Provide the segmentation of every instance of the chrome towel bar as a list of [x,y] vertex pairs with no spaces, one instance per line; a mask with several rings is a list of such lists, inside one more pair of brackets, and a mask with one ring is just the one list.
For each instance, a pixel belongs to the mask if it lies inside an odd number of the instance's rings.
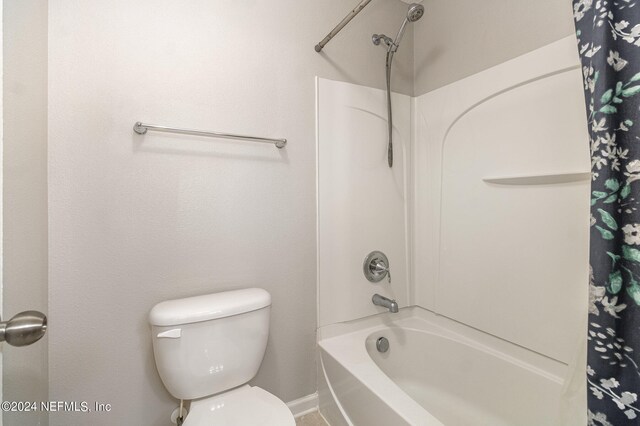
[[275,144],[276,147],[280,149],[285,147],[287,143],[286,139],[267,138],[251,136],[214,132],[170,127],[147,124],[140,122],[136,122],[134,125],[133,130],[140,135],[146,134],[148,130],[164,132],[175,133],[199,136],[220,138],[246,140],[255,142],[270,143]]

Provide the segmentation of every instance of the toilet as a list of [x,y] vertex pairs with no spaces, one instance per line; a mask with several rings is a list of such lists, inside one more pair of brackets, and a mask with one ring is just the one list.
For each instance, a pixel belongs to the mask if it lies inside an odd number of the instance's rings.
[[295,425],[294,417],[286,405],[277,397],[258,387],[246,384],[257,374],[263,358],[268,338],[271,297],[267,291],[257,288],[250,288],[162,302],[153,307],[149,316],[152,331],[153,349],[158,372],[167,390],[177,399],[190,400],[190,409],[184,420],[183,426],[282,426]]

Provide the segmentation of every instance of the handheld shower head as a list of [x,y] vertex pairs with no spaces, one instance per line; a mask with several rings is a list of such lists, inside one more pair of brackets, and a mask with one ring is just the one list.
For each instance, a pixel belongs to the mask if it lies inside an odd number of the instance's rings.
[[397,34],[393,43],[393,51],[397,50],[404,34],[406,27],[409,22],[415,22],[419,20],[424,14],[424,8],[421,4],[414,3],[409,6],[406,17],[401,26]]
[[424,8],[423,6],[419,4],[414,3],[409,6],[409,8],[407,14],[407,20],[411,22],[415,22],[421,18],[423,16],[424,12]]
[[409,7],[405,18],[396,36],[395,41],[383,34],[374,34],[372,40],[374,45],[380,45],[382,41],[387,50],[386,59],[386,66],[387,100],[388,122],[388,141],[387,154],[389,167],[393,166],[393,147],[392,130],[393,126],[392,119],[391,92],[391,69],[394,54],[397,50],[404,34],[406,27],[409,22],[415,22],[422,18],[424,14],[424,6],[413,2]]

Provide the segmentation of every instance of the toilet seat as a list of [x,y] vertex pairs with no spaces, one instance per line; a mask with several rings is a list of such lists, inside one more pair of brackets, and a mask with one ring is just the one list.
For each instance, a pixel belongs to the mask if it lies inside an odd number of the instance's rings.
[[286,405],[279,398],[260,388],[245,385],[238,388],[210,397],[191,401],[191,406],[188,414],[183,426],[295,426],[295,421],[293,415]]

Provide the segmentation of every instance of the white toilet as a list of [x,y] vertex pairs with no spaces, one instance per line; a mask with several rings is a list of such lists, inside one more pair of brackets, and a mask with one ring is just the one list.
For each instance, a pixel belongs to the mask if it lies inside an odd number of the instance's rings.
[[191,400],[190,409],[183,426],[286,426],[295,424],[292,413],[280,399],[261,388],[245,384],[256,375],[263,358],[268,338],[271,297],[267,291],[257,288],[251,288],[162,302],[156,305],[151,311],[149,317],[152,327],[154,352],[157,369],[166,388],[176,399]]

